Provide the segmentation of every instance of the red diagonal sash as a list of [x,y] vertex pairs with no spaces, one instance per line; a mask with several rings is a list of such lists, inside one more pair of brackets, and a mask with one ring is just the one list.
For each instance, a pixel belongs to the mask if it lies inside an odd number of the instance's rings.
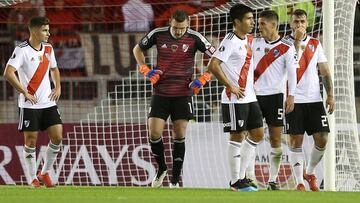
[[290,47],[284,44],[280,44],[270,50],[269,51],[268,53],[263,56],[256,67],[254,74],[254,84],[258,79],[273,62],[279,57],[286,53],[289,48]]
[[50,46],[45,46],[45,50],[42,57],[42,61],[39,64],[36,71],[33,76],[29,82],[27,89],[29,94],[34,95],[37,90],[39,87],[47,71],[49,64],[49,59],[46,57],[50,57],[51,52],[52,50]]
[[303,52],[300,60],[299,63],[300,68],[297,69],[297,82],[298,84],[302,77],[309,65],[309,64],[313,57],[317,47],[319,43],[319,41],[315,39],[310,39],[305,48]]
[[[247,78],[250,65],[251,61],[252,53],[251,46],[253,38],[251,35],[247,35],[247,45],[246,50],[247,48],[247,52],[246,56],[245,61],[241,69],[240,74],[238,81],[238,83],[239,87],[244,88],[246,88]],[[230,101],[231,95],[231,94],[230,90],[227,89],[226,93]]]

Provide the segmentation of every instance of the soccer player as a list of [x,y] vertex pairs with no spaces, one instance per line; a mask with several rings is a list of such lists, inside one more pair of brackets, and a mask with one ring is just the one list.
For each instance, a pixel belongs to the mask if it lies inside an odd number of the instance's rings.
[[[262,38],[255,38],[252,45],[255,70],[254,74],[255,90],[262,113],[269,128],[269,137],[271,148],[269,160],[270,164],[268,184],[268,190],[279,190],[276,180],[278,175],[282,153],[281,142],[282,132],[284,124],[284,107],[285,105],[285,113],[292,112],[294,105],[294,94],[296,87],[296,70],[298,66],[295,48],[292,42],[279,36],[277,28],[279,19],[277,13],[271,10],[267,10],[260,13],[258,23],[259,32]],[[284,93],[287,95],[284,106]],[[286,79],[289,82],[286,89]]]
[[[158,165],[158,171],[152,182],[152,187],[160,187],[167,172],[167,167],[164,157],[164,147],[162,137],[163,129],[170,114],[173,125],[172,133],[174,142],[173,147],[173,164],[170,188],[179,188],[179,181],[185,154],[185,137],[188,120],[193,117],[192,98],[193,90],[196,94],[205,83],[211,79],[210,73],[206,72],[197,79],[191,81],[194,70],[194,57],[197,49],[211,56],[215,49],[203,35],[189,28],[189,20],[185,11],[177,10],[172,14],[170,21],[170,26],[157,28],[151,31],[134,47],[133,52],[139,66],[139,71],[152,82],[154,89],[151,102],[151,107],[148,120],[151,150]],[[152,71],[145,63],[144,52],[155,45],[158,53],[157,60],[157,65]]]
[[[55,160],[60,150],[60,146],[62,139],[62,121],[56,103],[61,95],[60,76],[53,48],[47,41],[50,35],[49,30],[49,20],[44,17],[34,17],[29,22],[29,26],[30,35],[29,39],[17,46],[7,64],[4,72],[4,76],[8,81],[20,94],[18,101],[20,119],[18,127],[19,131],[23,132],[25,145],[24,146],[23,154],[28,175],[31,179],[31,186],[37,188],[41,187],[39,181],[44,183],[48,187],[54,187],[49,175],[49,171],[52,167]],[[36,143],[38,135],[38,131],[42,131],[47,130],[50,141],[46,149],[44,163],[42,170],[36,175],[37,170],[36,165]],[[51,77],[54,84],[53,90],[50,84],[49,72],[51,73]]]
[[[253,38],[249,33],[253,30],[254,24],[252,9],[242,4],[237,4],[230,8],[230,16],[232,19],[234,31],[227,34],[214,54],[210,61],[209,69],[225,87],[221,97],[224,132],[230,132],[229,146],[228,150],[230,171],[231,172],[230,189],[234,191],[257,191],[257,188],[253,186],[250,180],[245,177],[245,173],[250,163],[254,159],[256,146],[263,138],[263,129],[262,114],[255,95],[253,84],[253,75],[254,71],[251,46]],[[248,136],[243,140],[247,133],[248,130]]]
[[[326,58],[323,49],[319,40],[312,37],[306,34],[306,29],[308,25],[307,14],[304,10],[298,9],[293,12],[291,22],[292,33],[290,37],[293,40],[298,52],[300,66],[297,70],[297,87],[295,93],[295,104],[294,111],[287,115],[286,119],[290,136],[290,162],[293,168],[294,174],[297,184],[296,190],[305,191],[303,176],[308,183],[311,191],[320,191],[316,183],[315,168],[322,158],[325,151],[329,129],[327,117],[320,89],[320,83],[317,66],[321,74],[323,83],[327,93],[326,104],[329,114],[333,113],[335,108],[335,102],[333,96],[333,85]],[[303,137],[305,132],[309,135],[313,136],[314,142],[309,161],[305,172],[303,175],[304,156],[302,150]]]

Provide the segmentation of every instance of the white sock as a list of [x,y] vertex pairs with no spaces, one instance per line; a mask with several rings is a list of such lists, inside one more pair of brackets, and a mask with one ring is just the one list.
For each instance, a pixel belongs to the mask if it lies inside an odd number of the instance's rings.
[[239,179],[244,179],[246,170],[248,168],[249,164],[254,157],[256,147],[258,143],[257,143],[253,141],[248,138],[246,138],[242,145],[240,149],[240,161],[241,165],[240,166]]
[[302,150],[302,148],[290,148],[290,153],[289,155],[290,163],[292,167],[293,171],[297,184],[304,184],[303,175],[303,170],[304,158]]
[[235,183],[239,178],[240,164],[240,151],[241,143],[233,141],[229,141],[228,156],[229,164],[230,168],[231,180],[231,184]]
[[246,177],[252,180],[256,180],[255,169],[255,164],[256,150],[255,152],[251,158],[250,159],[249,164],[246,170]]
[[276,182],[276,181],[279,171],[281,160],[282,152],[282,148],[281,147],[277,148],[271,148],[270,157],[270,166],[269,173],[270,171],[269,178],[268,182]]
[[50,142],[49,143],[46,150],[45,155],[44,164],[42,168],[41,173],[43,175],[51,170],[52,167],[60,150],[60,145],[56,145]]
[[318,147],[314,145],[314,149],[313,147],[310,157],[309,162],[307,166],[306,173],[311,175],[315,173],[315,168],[317,165],[321,160],[323,156],[325,151],[325,147],[323,148]]
[[25,161],[25,165],[28,173],[28,175],[31,179],[30,182],[31,182],[35,179],[37,179],[36,172],[36,147],[32,148],[25,145],[24,144],[23,152],[23,156]]

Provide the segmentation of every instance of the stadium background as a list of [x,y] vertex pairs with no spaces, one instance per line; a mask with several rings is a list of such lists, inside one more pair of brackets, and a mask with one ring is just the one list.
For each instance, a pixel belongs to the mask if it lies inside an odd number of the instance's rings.
[[[88,113],[101,103],[103,98],[108,97],[108,93],[115,91],[117,85],[134,82],[134,85],[123,85],[123,95],[116,95],[115,98],[132,98],[132,92],[143,91],[148,97],[150,86],[145,82],[140,84],[128,78],[137,74],[136,69],[136,63],[132,55],[132,48],[147,31],[142,29],[143,25],[139,25],[139,30],[128,31],[125,27],[125,20],[122,8],[127,1],[105,0],[88,1],[84,0],[34,0],[18,3],[14,5],[8,5],[9,1],[0,4],[0,68],[2,72],[13,49],[18,43],[27,38],[27,32],[26,22],[32,15],[46,15],[51,20],[51,34],[50,41],[54,46],[62,78],[62,95],[59,104],[64,124],[65,134],[69,134],[69,143],[76,134],[71,134],[82,119],[88,117]],[[0,184],[26,184],[26,177],[18,169],[22,167],[18,156],[22,145],[22,137],[16,130],[18,116],[17,103],[17,92],[1,77],[0,82],[0,139],[1,154]],[[166,25],[171,12],[178,7],[192,14],[221,5],[227,1],[183,1],[171,0],[165,1],[145,0],[154,15],[153,19],[149,19],[150,28]],[[133,169],[141,179],[134,182],[131,175],[123,174],[124,179],[117,182],[112,182],[107,179],[97,181],[96,177],[92,177],[77,168],[78,176],[74,175],[72,182],[65,178],[58,181],[67,184],[101,185],[104,180],[106,185],[119,184],[124,186],[133,185],[148,185],[146,177],[149,171],[135,169],[137,164],[127,164],[126,174]],[[143,123],[126,129],[130,126],[116,126],[116,130],[109,128],[101,130],[108,132],[125,132],[119,137],[126,136],[126,132],[135,132],[137,139],[128,139],[124,145],[129,146],[147,142],[146,133],[138,129],[147,129]],[[360,31],[359,26],[355,26],[354,39],[354,62],[355,84],[356,88],[360,85]],[[200,113],[197,121],[211,121],[210,106]],[[85,149],[80,147],[80,151],[83,150],[83,160],[79,160],[79,165],[86,166],[86,161],[100,160],[91,153],[91,157],[86,157]],[[111,141],[97,137],[93,140],[98,144],[111,144]],[[44,146],[48,143],[46,136],[42,136],[37,146]],[[72,171],[71,164],[64,160],[67,171]],[[135,162],[136,157],[132,157],[121,161],[128,162]],[[141,154],[149,161],[151,155],[147,152]],[[359,24],[359,5],[355,25]],[[360,87],[355,89],[356,96],[360,96]],[[139,149],[129,147],[125,149],[133,152]],[[197,24],[192,22],[192,28],[197,29]],[[40,153],[44,148],[38,147]],[[150,12],[145,8],[143,12]],[[107,149],[94,149],[99,151]],[[321,2],[316,6],[321,7]],[[355,102],[358,107],[360,102]],[[140,24],[145,20],[139,20]],[[215,93],[220,89],[214,89]],[[82,143],[86,146],[86,140]],[[130,89],[140,87],[140,89]]]

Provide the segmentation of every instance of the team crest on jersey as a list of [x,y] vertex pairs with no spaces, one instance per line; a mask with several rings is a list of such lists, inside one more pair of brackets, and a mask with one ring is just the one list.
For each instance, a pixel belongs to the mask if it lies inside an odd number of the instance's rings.
[[184,43],[182,47],[183,51],[183,52],[187,52],[187,51],[189,47],[189,45],[185,44]]
[[25,127],[29,127],[30,123],[30,121],[28,120],[24,120],[24,123]]
[[45,53],[45,57],[48,58],[46,59],[50,61],[50,55],[47,53]]
[[266,55],[270,50],[269,48],[265,48],[264,51]]
[[313,53],[315,51],[314,48],[315,47],[311,44],[310,43],[309,47]]
[[43,60],[43,56],[41,55],[40,54],[38,58],[41,63]]
[[279,56],[280,55],[280,51],[276,49],[274,49],[273,54],[275,58]]
[[173,52],[177,52],[176,51],[178,47],[178,45],[171,45],[171,49]]

